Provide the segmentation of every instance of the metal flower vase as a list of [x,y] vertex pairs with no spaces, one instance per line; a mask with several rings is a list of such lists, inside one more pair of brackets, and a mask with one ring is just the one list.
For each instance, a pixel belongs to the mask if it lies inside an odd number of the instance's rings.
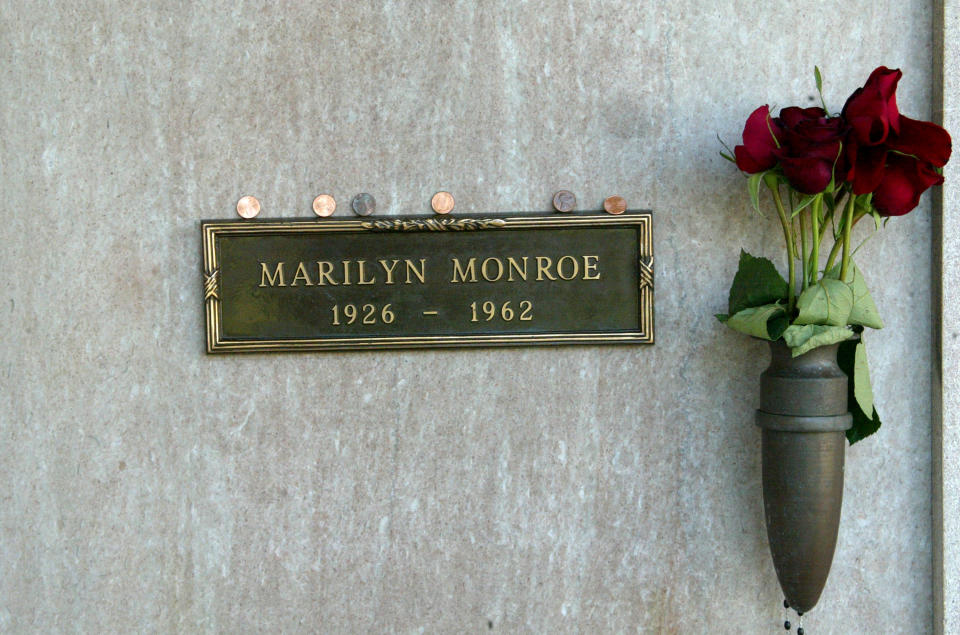
[[838,345],[820,347],[795,358],[783,341],[771,342],[771,364],[761,376],[761,406],[755,419],[762,430],[762,478],[765,515],[769,546],[777,575],[788,605],[800,613],[808,612],[818,601],[829,573],[837,539],[842,503],[846,430],[852,426],[852,417],[848,410],[848,379],[837,363]]

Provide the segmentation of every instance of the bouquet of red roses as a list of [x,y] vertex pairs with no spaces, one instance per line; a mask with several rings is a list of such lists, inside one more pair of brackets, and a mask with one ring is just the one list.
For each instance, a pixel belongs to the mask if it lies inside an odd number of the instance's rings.
[[761,184],[769,192],[783,231],[787,255],[787,279],[783,278],[771,261],[741,252],[739,268],[730,291],[728,313],[716,317],[737,331],[773,341],[783,338],[795,357],[819,346],[842,342],[838,360],[852,381],[854,426],[846,433],[850,444],[876,431],[881,424],[873,404],[862,331],[866,327],[878,329],[883,326],[863,276],[852,260],[851,230],[862,218],[871,217],[879,231],[891,217],[905,215],[918,205],[920,197],[929,187],[943,183],[942,169],[951,155],[951,136],[939,125],[906,117],[898,112],[895,93],[902,71],[879,66],[847,100],[840,113],[831,115],[823,98],[821,73],[815,68],[816,84],[823,108],[784,107],[774,118],[766,105],[756,109],[746,121],[742,142],[731,153],[721,153],[747,175],[748,192],[754,209],[759,212]]

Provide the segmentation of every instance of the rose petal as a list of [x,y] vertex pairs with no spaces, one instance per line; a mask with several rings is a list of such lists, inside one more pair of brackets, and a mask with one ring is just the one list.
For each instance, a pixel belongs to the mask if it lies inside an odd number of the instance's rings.
[[816,107],[805,108],[793,107],[788,107],[780,110],[780,118],[785,126],[789,128],[797,125],[803,121],[813,119],[815,120],[826,117],[826,113],[822,108]]
[[862,114],[857,114],[856,108],[851,108],[849,113],[845,117],[849,124],[855,132],[857,142],[863,145],[876,145],[884,142],[888,136],[889,130],[889,122],[884,116],[875,112],[867,111]]
[[[837,159],[841,149],[840,139],[836,134],[831,137],[826,139],[827,135],[823,135],[824,139],[817,139],[819,135],[815,132],[805,137],[801,131],[786,130],[782,145],[787,150],[786,155],[798,157],[816,158],[833,162]],[[776,157],[782,156],[780,152],[775,152]]]
[[885,142],[891,128],[896,132],[899,128],[899,114],[896,103],[895,94],[897,84],[902,74],[899,70],[892,70],[885,67],[878,67],[871,74],[863,88],[857,89],[848,99],[842,111],[842,115],[854,130],[858,142],[862,145],[876,145]]
[[900,116],[897,107],[895,95],[898,83],[902,76],[902,72],[898,69],[890,69],[884,66],[880,66],[873,71],[869,77],[866,85],[876,87],[880,93],[885,98],[887,118],[890,126],[895,132],[899,132],[900,125],[899,120]]
[[872,146],[856,148],[856,160],[847,179],[852,180],[854,194],[859,195],[872,192],[877,188],[884,176],[884,168],[887,152],[884,147]]
[[751,174],[762,172],[772,167],[776,163],[765,164],[761,163],[752,157],[745,146],[739,145],[734,147],[734,153],[737,167],[742,171]]
[[924,162],[928,162],[938,167],[944,166],[950,158],[952,146],[951,138],[948,132],[938,125],[928,122],[916,120],[901,115],[899,134],[892,135],[887,139],[887,144],[890,149],[906,154],[913,155]]
[[822,192],[829,183],[832,177],[832,161],[827,161],[814,157],[796,157],[780,156],[780,163],[784,173],[793,188],[804,194],[816,194]]
[[756,109],[748,118],[745,125],[743,135],[743,144],[734,148],[738,167],[745,172],[754,173],[766,170],[774,166],[776,162],[773,152],[777,147],[777,139],[782,133],[782,127],[778,121],[770,117],[768,105],[764,105]]
[[943,177],[935,172],[930,165],[907,156],[890,153],[883,180],[874,192],[872,202],[882,216],[901,216],[911,211],[918,205],[920,197],[929,187],[943,183]]
[[821,119],[817,120],[807,120],[799,123],[795,128],[796,133],[811,141],[823,142],[839,140],[843,136],[844,130],[843,122],[838,119]]

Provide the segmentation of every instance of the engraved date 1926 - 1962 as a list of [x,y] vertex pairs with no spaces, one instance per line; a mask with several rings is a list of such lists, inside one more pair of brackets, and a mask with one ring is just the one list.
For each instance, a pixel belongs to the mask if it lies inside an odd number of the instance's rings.
[[[331,307],[331,322],[332,326],[391,324],[396,321],[397,315],[392,304],[379,305],[370,303],[362,304],[347,303],[342,305],[336,304]],[[488,301],[474,301],[469,306],[470,322],[490,322],[495,320],[505,322],[533,320],[533,303],[529,300],[497,302]],[[439,311],[422,311],[423,316],[437,316]]]

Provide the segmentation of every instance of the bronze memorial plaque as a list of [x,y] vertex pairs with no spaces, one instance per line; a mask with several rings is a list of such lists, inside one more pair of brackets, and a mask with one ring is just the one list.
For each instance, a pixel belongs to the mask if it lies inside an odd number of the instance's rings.
[[235,352],[624,343],[653,344],[653,257],[650,212],[628,211],[620,216],[596,213],[439,217],[336,218],[201,222],[208,353]]

